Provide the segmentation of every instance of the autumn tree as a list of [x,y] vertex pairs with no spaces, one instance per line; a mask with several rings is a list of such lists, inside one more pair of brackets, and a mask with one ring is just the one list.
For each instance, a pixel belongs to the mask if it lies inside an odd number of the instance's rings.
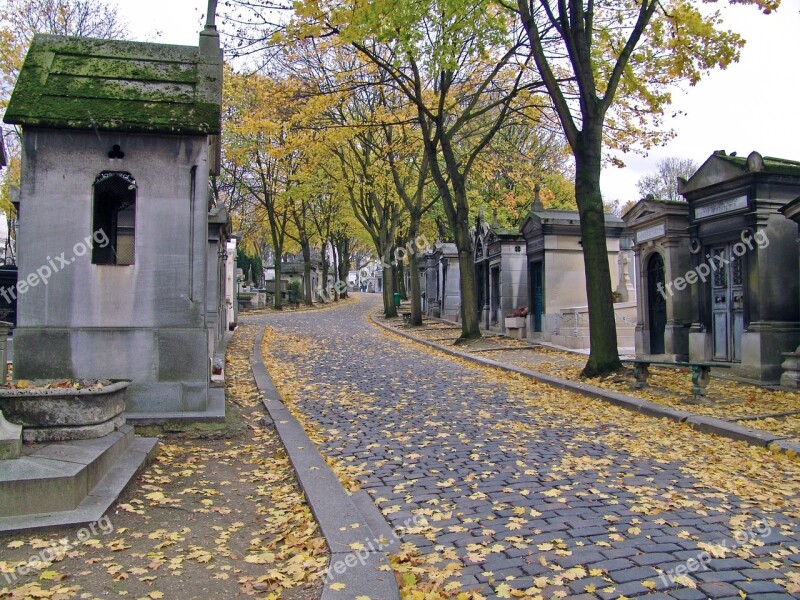
[[694,160],[676,157],[668,157],[658,161],[655,172],[644,175],[638,180],[636,186],[641,198],[651,195],[656,199],[670,201],[682,201],[683,197],[678,194],[677,185],[677,178],[683,178],[688,180],[698,168],[698,164]]
[[300,104],[296,83],[289,79],[268,78],[259,74],[241,75],[228,68],[224,82],[223,175],[231,198],[238,198],[266,220],[271,249],[274,254],[275,284],[274,306],[278,309],[283,308],[280,288],[282,261],[293,217],[292,189],[299,184],[298,174],[303,160],[295,134],[294,122]]
[[[458,252],[460,279],[462,339],[480,337],[476,297],[468,186],[468,180],[476,160],[491,141],[511,111],[518,108],[517,101],[525,87],[526,57],[514,32],[505,29],[503,19],[484,2],[473,3],[464,13],[455,12],[451,3],[416,3],[411,10],[386,11],[381,5],[360,6],[353,20],[342,24],[343,37],[384,72],[390,78],[392,86],[402,93],[414,108],[427,162]],[[349,13],[331,15],[339,20]]]
[[568,178],[573,172],[570,155],[562,134],[542,119],[540,112],[528,115],[516,113],[509,118],[476,162],[474,175],[469,182],[470,203],[473,214],[483,209],[484,213],[493,214],[497,210],[499,221],[504,225],[518,227],[527,215],[538,187],[540,198],[547,208],[575,209],[574,187]]
[[[496,4],[517,15],[526,33],[536,67],[547,88],[552,106],[560,122],[575,159],[575,190],[580,219],[589,313],[591,350],[583,375],[594,376],[620,368],[607,254],[600,180],[604,146],[628,150],[640,143],[646,146],[664,140],[660,119],[669,102],[671,86],[680,81],[696,84],[703,73],[717,66],[724,67],[737,60],[744,41],[739,35],[721,28],[721,13],[701,9],[701,2],[690,0],[516,0],[499,0]],[[778,7],[780,0],[729,0],[738,3],[754,4],[766,13]],[[469,3],[464,2],[461,10],[468,10]]]
[[532,100],[529,93],[537,88],[529,79],[528,56],[519,26],[490,0],[467,3],[433,1],[408,3],[364,1],[305,0],[294,4],[269,2],[269,8],[283,7],[293,10],[295,17],[287,27],[287,21],[270,23],[254,7],[268,8],[266,2],[236,2],[237,8],[253,11],[254,19],[239,18],[235,33],[246,52],[269,51],[276,41],[316,38],[335,39],[354,48],[385,75],[387,86],[404,96],[413,108],[431,173],[458,251],[460,268],[462,339],[480,335],[475,298],[476,294],[469,217],[470,211],[467,183],[477,156],[486,148],[508,115]]

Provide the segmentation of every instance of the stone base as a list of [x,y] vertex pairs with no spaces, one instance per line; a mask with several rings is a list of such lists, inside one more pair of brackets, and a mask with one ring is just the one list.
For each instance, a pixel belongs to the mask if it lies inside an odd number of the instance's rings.
[[92,378],[133,381],[126,391],[126,404],[128,412],[197,412],[206,410],[210,374],[209,347],[209,335],[206,327],[78,327],[67,328],[20,326],[14,332],[16,347],[14,366],[15,377],[21,379],[88,379]]
[[15,460],[5,461],[0,472],[0,531],[90,522],[99,519],[154,450],[157,440],[149,438],[135,438],[132,426],[127,425],[103,438],[47,444],[26,445],[23,449],[23,456]]
[[19,457],[21,453],[22,443],[22,426],[7,422],[0,410],[0,460],[4,460],[15,459]]
[[154,405],[151,410],[147,410],[142,407],[138,410],[134,410],[129,407],[125,414],[127,421],[140,425],[158,424],[168,422],[221,422],[225,420],[225,402],[224,389],[220,387],[208,387],[207,401],[202,408],[195,410],[165,411],[163,406]]
[[[744,379],[762,383],[776,383],[781,379],[785,353],[790,352],[797,346],[799,332],[796,323],[768,322],[770,323],[752,323],[742,335],[741,362],[728,362],[731,366],[730,375]],[[713,360],[713,338],[711,332],[705,332],[694,326],[689,335],[690,346],[689,351],[691,361],[702,361],[709,362]]]
[[697,362],[706,362],[711,361],[713,354],[712,337],[710,333],[706,332],[699,328],[693,326],[689,333],[689,360]]
[[505,335],[512,338],[524,340],[527,338],[527,327],[520,327],[518,328],[506,328],[506,332]]
[[770,322],[768,323],[751,323],[742,336],[742,360],[740,366],[732,368],[732,374],[738,376],[776,384],[782,377],[784,357],[783,353],[792,352],[796,349],[800,332],[795,322]]
[[780,379],[780,386],[792,389],[800,389],[800,352],[789,352],[782,355],[786,358],[782,364],[783,372]]
[[92,425],[69,427],[23,428],[23,440],[27,443],[38,443],[77,440],[88,440],[103,437],[111,433],[125,425],[126,421],[125,416],[119,415],[106,422]]

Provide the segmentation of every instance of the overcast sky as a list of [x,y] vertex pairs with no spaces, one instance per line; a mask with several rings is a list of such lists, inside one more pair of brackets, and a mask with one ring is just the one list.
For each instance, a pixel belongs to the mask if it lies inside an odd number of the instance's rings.
[[[643,174],[653,171],[658,158],[670,156],[693,159],[701,164],[713,151],[722,149],[745,156],[755,149],[764,155],[800,160],[800,67],[800,0],[783,0],[781,9],[769,17],[748,6],[729,6],[724,1],[718,4],[730,28],[742,34],[747,41],[739,62],[722,71],[716,70],[695,87],[674,93],[671,113],[678,109],[688,114],[665,120],[665,125],[677,130],[677,136],[666,146],[652,150],[647,157],[636,154],[625,155],[626,169],[611,167],[603,172],[601,184],[606,200],[637,200],[636,182]],[[122,16],[129,24],[133,38],[166,43],[196,45],[202,19],[207,7],[207,0],[116,0]]]

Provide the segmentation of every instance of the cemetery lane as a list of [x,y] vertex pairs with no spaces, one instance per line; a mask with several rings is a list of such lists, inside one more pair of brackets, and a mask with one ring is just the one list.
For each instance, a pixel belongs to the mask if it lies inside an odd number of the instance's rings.
[[379,308],[379,295],[361,294],[360,301],[331,310],[241,318],[267,326],[263,347],[265,363],[284,398],[347,485],[366,489],[400,538],[388,548],[405,591],[435,589],[444,597],[480,598],[521,596],[601,598],[636,597],[686,599],[744,597],[764,600],[796,597],[800,592],[797,564],[800,560],[800,463],[785,455],[700,433],[681,424],[654,419],[510,374],[466,363],[389,334],[368,323],[368,315]]

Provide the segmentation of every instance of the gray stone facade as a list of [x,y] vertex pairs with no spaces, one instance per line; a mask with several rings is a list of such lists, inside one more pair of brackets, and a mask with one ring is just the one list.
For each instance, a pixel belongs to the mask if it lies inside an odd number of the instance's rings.
[[460,321],[461,300],[460,289],[460,268],[455,244],[437,241],[432,251],[425,253],[420,260],[425,264],[423,289],[425,293],[425,300],[423,311],[429,316],[455,321]]
[[[206,28],[199,48],[36,35],[4,119],[23,126],[18,252],[19,280],[27,284],[18,286],[18,326],[15,332],[14,375],[19,378],[104,378],[133,380],[127,395],[129,416],[203,414],[209,406],[209,361],[225,324],[223,291],[224,215],[216,210],[209,223],[208,173],[217,170],[216,140],[220,130],[222,59],[215,30]],[[50,102],[41,102],[44,93],[56,95]],[[116,202],[107,214],[103,203]],[[127,64],[148,66],[127,69]]]
[[642,200],[627,211],[623,218],[633,237],[633,245],[637,267],[635,275],[636,286],[639,291],[635,340],[636,355],[640,357],[650,356],[664,360],[682,361],[689,358],[689,331],[692,321],[692,290],[687,288],[666,290],[665,284],[687,273],[691,267],[690,239],[688,230],[689,220],[689,208],[687,203],[661,201],[650,198]]
[[[689,356],[691,360],[717,361],[730,364],[733,375],[764,382],[778,382],[782,371],[783,353],[793,351],[800,340],[800,304],[798,300],[798,278],[797,225],[778,211],[800,194],[800,162],[762,156],[754,151],[746,158],[720,152],[713,154],[690,179],[679,183],[679,191],[688,201],[691,269],[683,278],[692,295],[692,321],[689,333]],[[678,280],[671,282],[676,289]]]
[[488,330],[505,332],[505,316],[520,307],[528,307],[529,303],[526,243],[522,234],[516,229],[503,228],[483,222],[479,218],[476,224],[474,241],[475,255],[475,277],[477,289],[478,312],[482,327]]

